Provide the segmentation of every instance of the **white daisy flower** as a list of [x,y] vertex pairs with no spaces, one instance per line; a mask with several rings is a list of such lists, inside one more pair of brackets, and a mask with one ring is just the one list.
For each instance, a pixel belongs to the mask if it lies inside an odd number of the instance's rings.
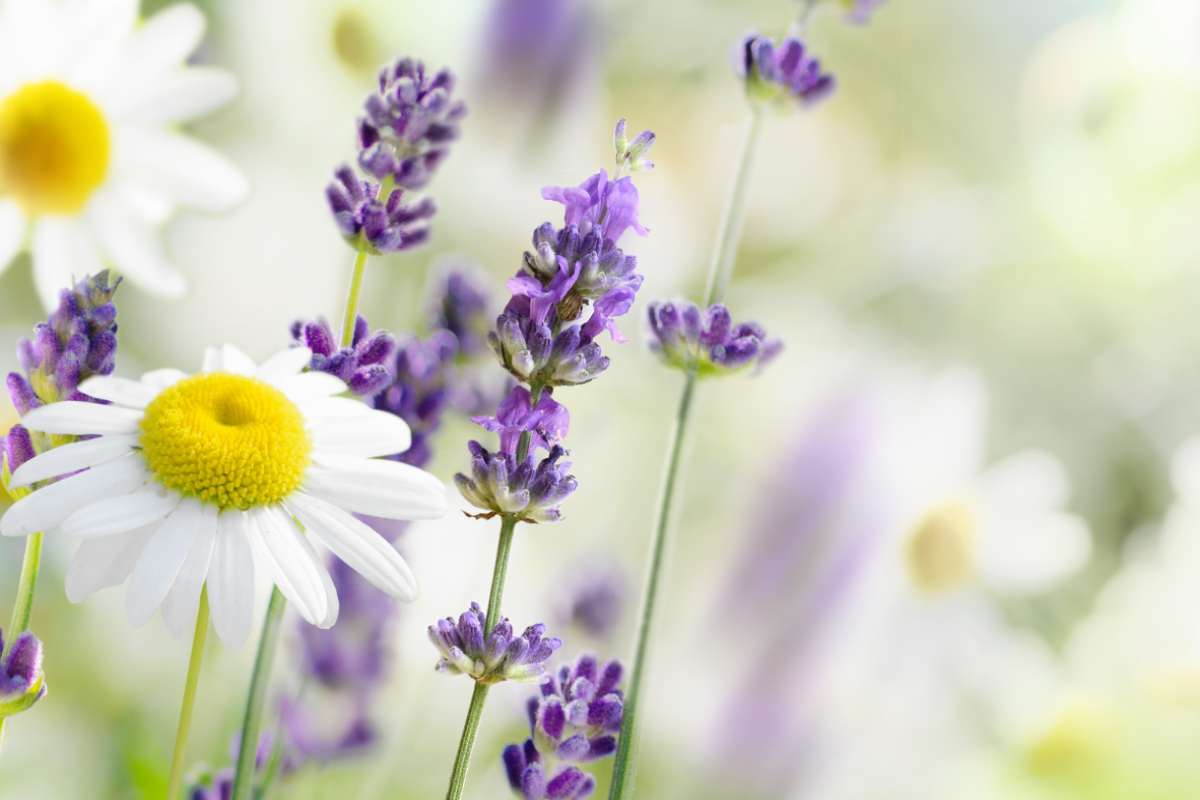
[[28,461],[12,474],[14,487],[65,475],[16,502],[0,519],[0,533],[14,537],[51,529],[83,539],[65,578],[68,597],[76,603],[98,589],[127,582],[127,612],[133,625],[145,624],[161,605],[169,628],[184,633],[195,618],[202,586],[207,585],[214,628],[225,642],[242,642],[251,627],[257,575],[271,580],[309,623],[329,628],[338,615],[338,597],[316,545],[330,551],[374,585],[403,601],[416,597],[416,580],[398,552],[354,513],[409,520],[443,517],[449,505],[444,484],[414,466],[380,457],[406,451],[411,433],[404,420],[340,395],[347,386],[324,372],[302,372],[312,356],[307,348],[293,348],[274,355],[259,366],[231,345],[207,351],[202,373],[191,377],[170,368],[149,372],[138,381],[113,377],[90,377],[79,389],[111,405],[66,401],[35,408],[21,420],[30,430],[93,437],[54,448]]
[[31,252],[35,285],[46,309],[54,308],[58,290],[69,284],[72,275],[97,273],[108,263],[153,295],[180,296],[186,281],[172,265],[156,233],[178,206],[221,211],[243,200],[249,188],[242,174],[222,155],[178,131],[178,125],[204,115],[229,101],[238,91],[234,78],[223,70],[184,63],[203,37],[205,17],[192,5],[175,5],[138,24],[138,0],[72,0],[39,2],[0,0],[0,270],[7,266],[27,244]]

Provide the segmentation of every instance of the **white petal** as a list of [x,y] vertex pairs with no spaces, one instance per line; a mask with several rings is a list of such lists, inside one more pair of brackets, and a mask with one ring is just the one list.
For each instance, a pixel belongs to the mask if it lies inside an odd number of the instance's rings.
[[237,348],[230,344],[225,344],[220,347],[206,347],[202,372],[220,372],[251,377],[255,374],[256,366],[252,359]]
[[278,352],[272,355],[257,368],[255,377],[266,382],[273,382],[299,374],[304,369],[310,365],[312,353],[308,347],[293,347]]
[[415,600],[417,593],[417,582],[408,565],[392,545],[377,532],[352,515],[324,501],[295,492],[286,503],[309,533],[349,566],[378,588],[405,602]]
[[180,297],[186,292],[186,281],[170,261],[154,229],[141,221],[123,204],[110,195],[92,202],[91,212],[95,232],[100,244],[116,268],[132,282],[153,294],[165,297]]
[[168,368],[152,370],[143,374],[140,380],[145,383],[160,390],[168,388],[183,379],[187,377],[186,373],[176,369]]
[[175,637],[183,637],[193,628],[198,610],[201,590],[208,575],[213,553],[217,529],[217,508],[203,504],[204,524],[197,532],[193,543],[174,583],[163,602],[163,615],[168,628]]
[[86,540],[81,543],[70,563],[65,580],[66,595],[72,603],[79,603],[98,590],[123,583],[132,571],[152,531],[148,528],[126,534],[92,540]]
[[112,376],[94,376],[82,382],[79,386],[80,391],[92,397],[108,401],[117,405],[143,410],[161,391],[148,383]]
[[309,468],[304,484],[305,490],[346,510],[388,518],[409,520],[441,518],[448,510],[447,488],[436,477],[414,466],[390,460],[329,456]]
[[284,596],[295,606],[302,617],[312,624],[320,626],[330,609],[323,576],[324,568],[317,559],[311,557],[293,520],[277,508],[267,507],[249,510],[251,540],[268,572]]
[[345,397],[321,397],[317,398],[296,399],[296,403],[306,420],[314,427],[320,420],[348,417],[360,417],[372,410],[362,401]]
[[11,476],[11,488],[24,487],[41,480],[77,471],[100,464],[131,452],[138,440],[138,436],[125,435],[121,436],[106,436],[67,444],[52,448],[21,465]]
[[1064,469],[1059,461],[1051,455],[1041,451],[1030,450],[1015,454],[989,467],[980,477],[979,490],[985,504],[1003,511],[1028,510],[1048,510],[1060,508],[1066,504],[1068,493],[1068,480]]
[[163,73],[182,64],[199,43],[204,33],[205,25],[204,17],[193,5],[177,3],[152,16],[127,39],[117,64],[104,76],[105,104],[110,111],[122,112],[135,105],[146,93],[150,92]]
[[213,67],[193,66],[177,70],[159,80],[154,88],[139,101],[136,113],[139,119],[162,122],[177,122],[191,120],[205,115],[229,102],[237,95],[238,89],[237,81],[230,72]]
[[33,409],[22,417],[21,422],[28,429],[47,433],[79,435],[98,434],[137,434],[143,415],[143,411],[81,401],[61,401]]
[[160,606],[176,580],[185,561],[198,536],[204,535],[205,528],[215,525],[215,517],[206,517],[199,502],[189,497],[157,527],[140,556],[131,575],[126,595],[127,613],[132,624],[141,625],[148,621]]
[[6,269],[23,247],[27,223],[21,209],[13,202],[0,199],[0,272]]
[[162,131],[142,131],[128,136],[132,141],[127,168],[131,177],[151,190],[162,194],[180,204],[205,211],[225,211],[244,201],[250,193],[249,183],[241,171],[227,158],[210,147],[182,134]]
[[57,307],[60,292],[72,286],[75,278],[97,273],[104,268],[91,233],[80,220],[68,217],[48,216],[39,219],[34,225],[31,248],[35,287],[45,308],[52,309]]
[[338,378],[328,373],[317,371],[311,371],[274,381],[271,383],[281,391],[299,401],[327,397],[344,393],[347,389],[346,384]]
[[1091,537],[1086,523],[1075,515],[1062,512],[1052,512],[1034,516],[1024,515],[988,521],[980,537],[980,568],[985,578],[994,586],[1002,591],[1027,593],[1047,590],[1085,566],[1091,554]]
[[65,535],[71,535],[89,539],[106,537],[146,527],[161,520],[174,511],[183,499],[179,494],[151,483],[146,487],[130,493],[101,499],[72,513],[62,524],[60,530]]
[[245,512],[234,510],[221,513],[218,519],[218,526],[213,558],[208,581],[208,589],[214,627],[218,635],[226,644],[237,646],[246,640],[253,623],[255,570],[253,553],[249,541],[249,522]]
[[91,468],[81,473],[44,486],[14,503],[0,519],[0,534],[11,536],[26,535],[55,528],[76,510],[104,497],[131,492],[143,484],[147,477],[143,462],[139,456],[132,454]]
[[397,415],[370,408],[367,414],[352,417],[328,418],[317,421],[312,427],[314,459],[320,461],[326,454],[365,457],[388,456],[405,452],[411,445],[411,431],[406,422]]

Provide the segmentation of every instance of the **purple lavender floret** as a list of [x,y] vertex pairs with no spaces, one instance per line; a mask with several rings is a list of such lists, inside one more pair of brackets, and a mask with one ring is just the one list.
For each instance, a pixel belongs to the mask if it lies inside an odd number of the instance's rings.
[[329,689],[361,690],[378,684],[386,677],[389,624],[396,607],[394,599],[363,580],[356,579],[356,573],[339,559],[332,559],[327,565],[340,602],[340,616],[348,622],[327,630],[304,624],[299,628],[301,644],[301,670]]
[[390,177],[397,186],[414,189],[425,186],[448,152],[448,147],[460,134],[459,124],[466,113],[465,103],[452,97],[455,80],[451,72],[444,69],[432,76],[427,74],[423,63],[409,58],[403,58],[380,71],[378,92],[367,98],[364,116],[359,122],[360,168],[380,180]]
[[835,88],[835,80],[831,74],[823,71],[818,59],[808,56],[803,42],[798,37],[787,37],[777,45],[768,37],[752,33],[743,40],[740,50],[739,73],[746,83],[747,91],[753,99],[765,101],[782,101],[793,99],[804,105],[811,105],[829,96]]
[[650,346],[668,365],[685,370],[696,370],[699,376],[713,376],[730,374],[752,366],[758,371],[778,355],[783,346],[779,339],[769,338],[762,326],[754,322],[734,323],[728,310],[723,304],[715,304],[702,312],[695,304],[685,301],[652,302],[648,309],[651,337]]
[[486,350],[487,330],[490,319],[488,312],[492,306],[490,296],[482,281],[469,271],[461,269],[452,269],[445,272],[439,280],[433,293],[429,316],[430,329],[450,331],[457,338],[459,360],[473,358]]
[[584,332],[584,326],[572,325],[562,327],[556,335],[551,324],[535,322],[517,308],[510,308],[498,317],[495,331],[489,333],[489,342],[504,367],[517,379],[531,385],[548,386],[566,386],[586,383],[596,378],[608,368],[610,361],[603,353],[599,344]]
[[93,375],[109,375],[114,368],[117,345],[117,309],[111,300],[122,279],[118,278],[110,284],[108,270],[80,280],[73,288],[61,290],[59,305],[46,322],[36,324],[32,339],[22,338],[17,343],[17,357],[23,373],[8,373],[7,384],[13,404],[21,415],[43,404],[66,400],[95,401],[78,391],[79,384]]
[[527,740],[523,745],[510,744],[502,751],[502,760],[509,783],[515,794],[523,800],[577,800],[591,796],[595,789],[595,779],[575,766],[564,766],[548,779],[545,765],[532,740]]
[[847,7],[847,17],[850,21],[860,25],[868,23],[871,17],[878,9],[884,5],[885,0],[842,0],[842,4]]
[[620,621],[625,608],[628,590],[625,573],[615,564],[598,563],[595,557],[586,560],[571,574],[564,602],[560,606],[560,621],[576,628],[597,640],[609,637]]
[[656,139],[656,135],[651,131],[647,130],[643,131],[630,140],[626,134],[627,120],[623,118],[617,122],[614,131],[614,146],[616,161],[619,167],[623,167],[632,171],[644,171],[654,169],[654,164],[646,156]]
[[591,655],[581,655],[575,664],[562,664],[557,674],[542,684],[540,695],[529,699],[527,710],[532,736],[521,745],[509,745],[503,750],[502,759],[510,786],[517,795],[527,800],[544,800],[548,798],[580,798],[589,796],[594,789],[594,779],[575,765],[589,762],[612,755],[615,751],[624,711],[624,697],[619,687],[624,670],[616,660],[601,665]]
[[0,661],[0,719],[28,710],[47,693],[47,689],[43,673],[43,654],[41,642],[30,631],[20,633],[6,652],[3,634],[0,630],[0,654],[4,655]]
[[425,339],[410,337],[403,340],[397,350],[393,364],[394,381],[373,399],[374,407],[400,416],[408,423],[412,434],[412,446],[398,459],[415,466],[425,466],[432,457],[429,439],[438,430],[451,398],[450,379],[458,349],[456,337],[450,331],[438,330]]
[[495,416],[475,416],[471,420],[489,431],[499,434],[502,452],[515,455],[520,437],[523,432],[530,432],[530,447],[539,447],[548,451],[566,436],[569,426],[569,411],[553,399],[549,391],[543,392],[536,406],[532,405],[529,390],[522,386],[515,386],[501,403]]
[[454,674],[466,674],[478,682],[488,685],[508,680],[523,682],[539,682],[545,679],[545,663],[563,642],[555,637],[545,637],[545,624],[530,625],[519,637],[507,618],[502,618],[485,634],[486,617],[478,603],[472,603],[469,609],[456,620],[448,617],[428,627],[429,638],[442,656],[436,667],[438,671]]
[[[543,198],[561,203],[565,209],[564,225],[576,225],[582,235],[596,230],[604,240],[618,241],[625,230],[631,228],[644,237],[648,232],[638,221],[639,194],[630,176],[611,181],[603,168],[576,187],[545,187],[542,191]],[[646,135],[653,141],[653,134],[646,131]]]
[[423,243],[429,238],[428,220],[434,216],[436,209],[434,202],[427,197],[414,203],[407,202],[405,190],[398,187],[390,190],[385,198],[380,196],[380,185],[368,179],[360,179],[349,166],[344,165],[335,171],[335,180],[326,187],[326,198],[340,232],[345,240],[354,247],[365,241],[367,251],[375,255],[404,250]]
[[378,330],[371,334],[367,321],[360,315],[356,320],[351,346],[343,348],[338,345],[338,339],[327,320],[322,318],[312,321],[297,321],[292,324],[291,333],[294,343],[307,347],[312,351],[311,369],[331,374],[345,382],[352,392],[361,397],[370,398],[379,393],[394,380],[394,371],[392,357],[398,347],[395,338],[386,331]]
[[528,523],[558,521],[562,516],[558,505],[578,487],[575,476],[566,473],[571,464],[559,461],[566,452],[561,446],[555,445],[539,463],[531,451],[519,464],[515,454],[488,451],[478,441],[469,441],[468,446],[472,456],[471,475],[455,474],[455,481],[462,495],[473,505],[484,511],[476,517],[509,516]]

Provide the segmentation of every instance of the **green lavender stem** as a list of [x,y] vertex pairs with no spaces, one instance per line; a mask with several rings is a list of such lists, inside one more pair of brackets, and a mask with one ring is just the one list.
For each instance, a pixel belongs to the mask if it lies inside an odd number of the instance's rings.
[[[32,608],[39,572],[44,534],[38,531],[27,538],[15,601],[8,633],[10,642],[15,642],[19,634],[29,629]],[[5,718],[0,718],[0,744],[2,741]]]
[[[476,682],[468,708],[463,730],[452,770],[446,798],[450,800],[459,800],[462,796],[478,729],[489,687],[482,683]],[[516,519],[504,515],[498,542],[484,630],[486,636],[499,619]]]
[[341,347],[347,347],[351,344],[356,320],[360,294],[367,256],[365,237],[360,237],[359,245],[353,268],[350,287],[343,322]]
[[195,625],[194,633],[185,685],[169,775],[167,796],[168,800],[179,798],[183,774],[184,760],[197,691],[199,676],[208,629],[209,617],[209,608],[206,587],[202,587]]
[[[644,676],[647,667],[648,649],[652,636],[661,577],[678,478],[697,379],[696,371],[690,370],[686,377],[675,419],[664,480],[656,512],[656,522],[631,675],[626,696],[623,719],[608,800],[624,800],[632,797],[638,713]],[[719,234],[710,264],[705,299],[706,306],[722,300],[729,282],[741,237],[745,215],[751,169],[761,129],[761,114],[754,110],[738,161],[729,201],[724,211]]]
[[240,742],[231,800],[249,800],[253,793],[255,764],[258,741],[261,729],[263,708],[280,630],[280,626],[286,601],[277,588],[273,588],[259,641],[249,689],[244,711]]

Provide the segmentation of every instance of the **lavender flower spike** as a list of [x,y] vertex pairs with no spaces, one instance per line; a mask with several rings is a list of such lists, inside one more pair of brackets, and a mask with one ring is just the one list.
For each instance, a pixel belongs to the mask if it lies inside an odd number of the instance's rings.
[[508,680],[523,682],[541,682],[545,675],[545,661],[563,644],[559,638],[544,637],[545,626],[541,624],[529,626],[522,635],[516,637],[508,618],[501,618],[485,636],[485,615],[478,603],[472,603],[469,609],[460,616],[457,622],[452,618],[444,618],[428,628],[429,639],[443,656],[437,665],[437,670],[454,674],[467,674],[477,682],[489,685]]
[[457,358],[464,359],[478,355],[485,350],[487,329],[491,319],[488,311],[491,306],[489,294],[479,278],[469,271],[462,269],[449,269],[441,276],[432,295],[428,323],[430,328],[436,330],[447,330],[457,338]]
[[715,304],[704,312],[688,301],[650,303],[648,311],[651,336],[650,346],[668,365],[685,370],[695,369],[701,377],[731,374],[753,365],[760,370],[782,350],[782,341],[768,337],[762,326],[752,322],[735,324],[725,305]]
[[[28,710],[47,693],[47,689],[42,669],[42,644],[32,633],[25,631],[18,636],[0,662],[0,719]],[[0,631],[0,653],[4,653],[3,631]]]
[[296,321],[290,326],[294,344],[309,348],[312,352],[311,369],[328,373],[342,380],[356,394],[365,398],[373,397],[390,384],[394,377],[392,358],[397,345],[393,336],[385,331],[370,332],[367,321],[360,315],[356,319],[351,345],[345,348],[338,348],[338,339],[328,322],[323,318],[312,321]]
[[502,751],[502,759],[510,786],[516,795],[524,800],[577,800],[591,796],[595,789],[595,779],[575,766],[565,766],[551,778],[547,779],[546,767],[532,740],[528,740],[522,745],[510,744]]
[[335,222],[344,239],[355,249],[364,244],[367,252],[376,255],[404,250],[425,242],[429,235],[428,221],[435,213],[436,207],[429,197],[412,204],[406,202],[403,188],[392,188],[386,198],[380,195],[380,186],[371,180],[359,178],[349,166],[344,165],[335,171],[335,180],[326,188],[326,197]]
[[819,61],[807,55],[805,46],[799,38],[787,37],[777,45],[768,37],[752,34],[744,39],[740,49],[739,74],[744,79],[748,95],[756,101],[781,103],[794,100],[805,106],[814,104],[831,94],[835,86],[835,80],[831,74],[823,72]]
[[379,76],[379,90],[365,101],[365,115],[359,122],[360,168],[380,180],[390,177],[396,186],[414,189],[423,187],[446,156],[449,144],[459,136],[459,123],[466,113],[465,103],[452,98],[455,79],[448,69],[429,77],[423,63],[409,58],[404,58],[382,70]]

